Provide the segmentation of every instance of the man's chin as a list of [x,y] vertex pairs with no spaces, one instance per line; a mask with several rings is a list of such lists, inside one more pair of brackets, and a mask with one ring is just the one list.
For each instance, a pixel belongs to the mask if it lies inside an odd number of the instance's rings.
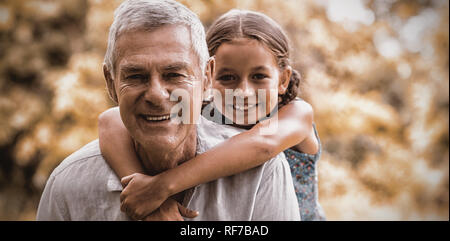
[[135,132],[133,136],[136,142],[137,142],[145,148],[149,148],[163,152],[173,150],[177,148],[180,144],[185,139],[189,132],[189,125],[176,125],[166,128],[162,127],[158,128],[147,128],[143,130],[141,129]]
[[160,133],[156,134],[146,133],[139,134],[135,139],[136,143],[137,142],[145,148],[151,148],[156,151],[156,148],[160,148],[161,151],[167,150],[173,148],[175,148],[179,143],[180,136],[176,135],[178,133],[166,133],[168,132],[161,134]]

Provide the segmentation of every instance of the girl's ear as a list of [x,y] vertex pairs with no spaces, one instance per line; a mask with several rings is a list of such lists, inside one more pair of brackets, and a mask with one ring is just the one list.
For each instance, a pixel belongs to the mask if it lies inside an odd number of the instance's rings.
[[278,89],[278,93],[280,94],[284,94],[286,91],[289,85],[291,74],[292,76],[292,67],[290,66],[286,66],[288,67],[285,67],[280,76],[279,84]]

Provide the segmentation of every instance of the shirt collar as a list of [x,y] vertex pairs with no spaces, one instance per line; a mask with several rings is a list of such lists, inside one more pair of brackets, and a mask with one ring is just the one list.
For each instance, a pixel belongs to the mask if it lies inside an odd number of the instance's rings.
[[109,176],[108,178],[107,185],[107,190],[110,192],[114,192],[119,191],[120,193],[123,189],[123,188],[120,181],[113,171]]

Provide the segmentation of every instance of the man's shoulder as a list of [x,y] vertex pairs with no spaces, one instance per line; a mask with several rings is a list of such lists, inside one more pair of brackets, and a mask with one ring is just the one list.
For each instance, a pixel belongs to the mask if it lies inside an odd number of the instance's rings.
[[51,175],[56,176],[62,173],[75,166],[85,164],[86,161],[91,160],[95,161],[96,160],[103,160],[99,146],[99,143],[97,138],[96,140],[92,141],[71,154],[62,161],[54,170]]
[[94,140],[73,153],[63,160],[54,170],[50,176],[44,189],[38,209],[38,220],[126,220],[126,215],[123,215],[120,211],[119,193],[122,189],[120,181],[101,154],[99,146],[98,140]]
[[53,178],[57,187],[64,189],[68,187],[73,191],[84,191],[88,189],[98,189],[98,191],[120,191],[122,188],[120,181],[101,154],[98,139],[87,144],[64,159],[54,170],[50,176],[50,180]]

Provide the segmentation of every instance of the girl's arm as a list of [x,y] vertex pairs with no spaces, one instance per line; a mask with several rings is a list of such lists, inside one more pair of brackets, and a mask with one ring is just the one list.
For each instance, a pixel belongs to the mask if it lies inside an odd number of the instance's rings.
[[[271,120],[266,120],[259,123],[251,129],[233,137],[204,153],[199,155],[175,168],[168,170],[153,177],[137,174],[130,175],[122,179],[122,184],[126,187],[121,195],[122,208],[127,214],[136,219],[141,219],[160,206],[165,199],[170,196],[197,185],[245,171],[262,164],[284,150],[302,143],[312,136],[315,138],[312,126],[313,119],[311,106],[303,101],[293,101],[279,110],[278,115],[278,128],[275,135],[260,135],[261,128],[267,128]],[[121,150],[121,159],[117,153],[117,148],[110,148],[110,152],[115,154],[109,157],[112,168],[118,173],[133,172],[128,166],[132,157],[137,159],[135,153],[129,153],[134,151],[131,139],[127,150]],[[114,147],[112,138],[116,138],[118,143],[123,142],[123,137],[130,138],[125,129],[121,137],[110,136],[108,140],[110,145]],[[117,112],[113,118],[120,119],[115,124],[123,125]],[[312,144],[310,150],[301,150],[307,153],[313,153],[315,148]],[[112,158],[118,158],[114,162]],[[138,164],[139,161],[132,161]]]
[[[137,185],[133,185],[133,193],[139,196],[145,196],[138,194],[147,188],[152,186],[153,196],[150,192],[150,197],[159,201],[153,204],[154,207],[151,207],[151,216],[147,214],[143,216],[136,216],[134,213],[124,209],[124,198],[122,194],[120,198],[121,202],[121,210],[126,212],[132,218],[136,220],[183,220],[182,217],[195,218],[199,213],[186,208],[170,197],[164,191],[165,184],[156,182],[150,182],[151,185],[146,185],[150,181],[158,181],[152,177],[143,175],[144,171],[140,161],[137,156],[134,143],[123,123],[120,116],[119,108],[115,107],[103,112],[99,117],[99,143],[102,154],[107,162],[119,177],[124,188],[123,192],[127,192],[127,186],[131,180],[124,178],[126,176],[135,175],[139,174],[146,178],[145,182],[140,182],[135,178],[136,184],[144,184],[140,190]],[[148,200],[140,200],[144,202]]]
[[110,109],[100,114],[98,122],[99,136],[99,141],[101,152],[104,158],[114,171],[119,178],[125,177],[134,173],[144,173],[144,171],[136,153],[134,143],[123,123],[121,119],[118,106]]
[[[308,154],[315,155],[319,150],[319,143],[313,128],[313,109],[311,105],[301,99],[297,101],[293,101],[280,109],[279,117],[281,128],[277,134],[268,138],[273,138],[278,143],[282,143],[286,141],[286,137],[291,135],[293,139],[292,142],[286,142],[287,145],[297,142],[296,144],[290,147],[296,150]],[[287,149],[285,148],[276,153],[278,153]]]
[[[127,213],[132,219],[139,220],[157,220],[159,217],[162,221],[169,217],[183,217],[193,218],[199,214],[178,204],[178,208],[169,208],[166,204],[174,200],[165,192],[165,188],[166,184],[157,182],[161,179],[154,178],[150,176],[143,175],[144,170],[139,159],[136,154],[134,142],[128,132],[121,119],[119,107],[109,109],[101,114],[98,121],[99,127],[99,142],[101,151],[104,158],[119,178],[121,178],[121,182],[124,188],[120,197],[121,205],[121,210]],[[124,199],[125,195],[129,190],[138,197],[146,198],[151,197],[147,199],[136,200],[140,203],[146,203],[148,208],[149,212],[144,215],[138,216],[135,209],[129,210],[125,208],[129,201]],[[135,177],[132,183],[129,177]],[[131,190],[127,187],[130,182]],[[142,182],[139,177],[144,177]],[[151,188],[149,192],[147,188]]]
[[239,173],[260,165],[285,150],[292,147],[305,153],[313,154],[318,151],[318,143],[312,126],[313,120],[313,111],[311,106],[307,103],[303,101],[293,101],[279,109],[278,116],[278,125],[276,134],[270,135],[260,135],[261,128],[267,128],[272,120],[268,119],[257,124],[251,129],[230,138],[219,145],[199,155],[175,168],[166,171],[158,175],[160,178],[172,181],[166,182],[169,193],[174,194],[192,187],[196,185]]

